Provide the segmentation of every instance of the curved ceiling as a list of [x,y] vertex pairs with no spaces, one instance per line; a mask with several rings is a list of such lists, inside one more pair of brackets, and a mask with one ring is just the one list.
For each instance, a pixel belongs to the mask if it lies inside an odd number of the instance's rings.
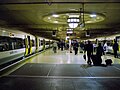
[[[117,0],[105,0],[107,1],[101,0],[73,0],[47,0],[4,0],[0,0],[0,25],[1,27],[10,28],[16,28],[19,30],[36,35],[52,39],[65,39],[66,35],[66,29],[70,27],[68,26],[67,22],[67,19],[71,13],[73,13],[79,15],[80,9],[81,8],[83,8],[83,3],[84,5],[84,11],[80,14],[84,14],[85,26],[86,27],[82,27],[78,26],[78,27],[74,29],[74,34],[70,35],[71,38],[77,38],[81,39],[94,38],[98,37],[111,35],[115,34],[119,34],[120,32],[119,27],[120,29],[120,12],[119,14],[120,8],[120,2]],[[88,31],[90,32],[90,37],[86,37],[85,32]],[[93,19],[92,17],[89,16],[94,13],[98,16]],[[53,31],[56,31],[56,37],[53,37],[52,34]],[[58,17],[54,17],[53,15],[58,15]]]

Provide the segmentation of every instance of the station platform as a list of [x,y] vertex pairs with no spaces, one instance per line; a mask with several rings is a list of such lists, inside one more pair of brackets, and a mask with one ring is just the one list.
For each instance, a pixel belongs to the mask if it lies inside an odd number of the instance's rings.
[[8,74],[4,76],[0,77],[0,90],[120,90],[120,60],[119,58],[115,58],[111,55],[106,55],[102,57],[103,61],[103,64],[105,64],[105,59],[112,59],[113,63],[112,66],[99,66],[87,65],[85,60],[83,58],[83,53],[79,53],[76,55],[75,56],[73,51],[73,53],[68,53],[70,52],[66,50],[62,51],[58,50],[57,53],[54,53],[51,49],[42,53],[31,58],[25,63],[20,67],[14,70]]

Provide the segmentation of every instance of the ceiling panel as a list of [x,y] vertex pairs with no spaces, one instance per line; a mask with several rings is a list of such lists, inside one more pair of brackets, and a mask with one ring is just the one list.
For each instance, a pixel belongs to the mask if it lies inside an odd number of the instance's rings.
[[[85,2],[84,5],[84,12],[95,13],[99,13],[105,16],[105,20],[101,22],[88,24],[85,25],[85,30],[89,30],[93,33],[91,34],[95,33],[96,37],[101,35],[103,32],[96,34],[96,31],[106,30],[109,33],[113,32],[112,29],[116,30],[116,28],[120,27],[120,12],[119,14],[120,8],[120,3],[116,3],[120,1],[116,0],[107,0],[104,2],[110,2],[108,3],[103,3],[104,0],[82,0],[42,0],[3,0],[0,3],[10,3],[8,4],[1,4],[0,7],[0,25],[6,27],[6,26],[13,27],[22,28],[22,30],[34,34],[38,32],[42,32],[43,34],[45,31],[45,36],[50,38],[54,38],[51,36],[51,34],[53,30],[57,30],[58,34],[57,33],[58,37],[54,37],[55,38],[62,37],[60,38],[65,38],[66,32],[67,31],[65,31],[68,26],[67,24],[61,24],[45,22],[43,19],[44,17],[49,15],[62,13],[71,12],[80,12],[80,8],[82,8],[83,3],[80,3],[81,2]],[[85,38],[85,31],[79,27],[73,30],[77,33],[79,34],[76,34],[76,37]],[[45,2],[57,2],[55,3],[50,3],[52,4],[44,3]],[[58,33],[62,33],[62,35],[60,34]],[[80,2],[79,3],[75,3],[78,2]],[[62,36],[63,34],[64,36],[64,37]],[[111,3],[114,2],[115,2],[115,3]],[[90,38],[92,38],[91,36]],[[35,3],[36,2],[38,3]],[[84,35],[81,35],[82,34]]]
[[119,0],[73,0],[75,1],[71,0],[0,0],[0,3],[25,3],[38,2],[76,2],[74,3],[79,2],[120,2]]

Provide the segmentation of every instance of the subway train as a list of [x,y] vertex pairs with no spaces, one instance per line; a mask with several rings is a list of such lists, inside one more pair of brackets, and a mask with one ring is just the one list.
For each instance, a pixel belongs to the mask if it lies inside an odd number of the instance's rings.
[[7,64],[8,64],[18,61],[21,57],[21,59],[29,56],[35,53],[42,51],[51,47],[52,47],[52,44],[53,40],[48,39],[36,36],[22,32],[16,30],[16,31],[14,30],[0,29],[0,66]]

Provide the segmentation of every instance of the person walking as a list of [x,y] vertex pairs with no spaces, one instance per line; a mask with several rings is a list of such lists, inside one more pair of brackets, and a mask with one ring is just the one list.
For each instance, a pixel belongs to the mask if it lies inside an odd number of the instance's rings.
[[114,39],[113,50],[115,59],[116,58],[118,58],[117,50],[118,52],[119,50],[119,46],[116,39],[115,41]]

